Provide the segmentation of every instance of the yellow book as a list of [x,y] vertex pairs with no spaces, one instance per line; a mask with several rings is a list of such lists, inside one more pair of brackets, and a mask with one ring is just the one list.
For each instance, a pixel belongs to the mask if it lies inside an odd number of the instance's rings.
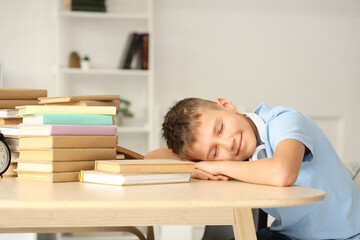
[[110,160],[96,161],[95,166],[95,170],[108,172],[125,174],[144,173],[173,173],[186,172],[191,173],[194,169],[194,164],[193,162],[177,160],[169,159],[149,159],[145,160]]
[[24,172],[45,172],[49,173],[66,172],[78,172],[82,170],[94,170],[95,161],[93,160],[91,161],[83,161],[61,162],[50,162],[46,163],[28,162],[18,161],[17,164],[17,171]]
[[119,186],[126,185],[153,184],[178,183],[190,182],[190,173],[169,173],[147,174],[118,174],[114,173],[104,172],[93,170],[89,170],[87,171],[81,171],[79,177],[80,182],[96,183],[100,184],[115,185]]
[[43,97],[39,98],[39,100],[40,104],[57,103],[65,103],[83,101],[107,101],[118,100],[120,99],[120,95],[116,94],[111,94],[113,95],[89,95],[69,96],[49,97]]
[[38,173],[22,172],[18,171],[18,179],[36,180],[50,182],[77,182],[79,178],[79,172],[73,172],[53,173]]
[[20,149],[38,149],[59,148],[115,148],[117,144],[117,136],[44,136],[38,137],[33,136],[29,137],[20,137],[18,147]]
[[51,105],[70,106],[112,106],[116,107],[116,111],[119,111],[120,109],[120,101],[118,100],[105,101],[95,100],[80,100],[82,101],[72,102],[60,102],[50,103],[46,103],[46,105]]
[[62,149],[50,149],[28,150],[20,150],[19,162],[20,161],[24,160],[43,161],[49,162],[54,161],[72,161],[93,160],[116,159],[116,148],[64,148]]
[[57,106],[45,105],[47,106],[39,105],[28,105],[26,106],[17,106],[16,108],[18,111],[18,115],[44,114],[95,114],[112,115],[116,115],[116,107],[110,106]]

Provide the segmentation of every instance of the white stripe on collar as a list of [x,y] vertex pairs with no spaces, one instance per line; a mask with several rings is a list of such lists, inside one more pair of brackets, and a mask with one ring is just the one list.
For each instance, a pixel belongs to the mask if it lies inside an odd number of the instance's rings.
[[247,113],[243,113],[247,116],[253,121],[257,129],[258,133],[260,137],[260,140],[263,144],[265,139],[264,138],[265,124],[263,120],[260,116],[255,113],[251,112],[245,112]]

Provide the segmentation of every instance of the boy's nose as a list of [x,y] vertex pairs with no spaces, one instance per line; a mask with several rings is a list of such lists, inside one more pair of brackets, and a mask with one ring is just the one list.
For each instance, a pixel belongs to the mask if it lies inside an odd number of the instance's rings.
[[221,145],[225,147],[227,150],[232,151],[234,149],[235,143],[235,138],[222,138],[221,141]]

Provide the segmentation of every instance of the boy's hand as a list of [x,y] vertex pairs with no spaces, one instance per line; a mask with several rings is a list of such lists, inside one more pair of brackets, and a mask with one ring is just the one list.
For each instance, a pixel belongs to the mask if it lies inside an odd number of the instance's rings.
[[195,168],[200,170],[204,171],[213,175],[220,175],[219,168],[219,161],[200,161],[195,164]]
[[229,179],[229,177],[221,175],[214,175],[205,171],[198,169],[196,169],[192,172],[191,177],[192,178],[194,178],[204,180],[215,180],[215,181],[219,180],[228,181]]

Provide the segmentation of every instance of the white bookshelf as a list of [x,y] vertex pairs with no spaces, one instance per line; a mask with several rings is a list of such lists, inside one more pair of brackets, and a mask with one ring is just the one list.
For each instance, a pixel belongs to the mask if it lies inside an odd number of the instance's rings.
[[[62,0],[53,0],[54,29],[53,33],[54,43],[53,74],[54,88],[49,91],[49,96],[103,94],[120,94],[120,97],[131,101],[131,109],[136,116],[132,119],[125,119],[125,126],[118,126],[119,145],[126,147],[143,154],[150,150],[157,148],[159,140],[155,129],[157,125],[154,122],[154,112],[158,108],[154,108],[154,59],[153,54],[154,50],[153,17],[153,0],[106,0],[107,12],[91,12],[69,11],[64,8]],[[125,54],[126,46],[129,36],[132,32],[149,33],[149,70],[133,69],[120,69],[120,63]],[[87,54],[90,58],[91,66],[89,70],[68,67],[68,57],[72,51],[78,52],[81,58]]]

